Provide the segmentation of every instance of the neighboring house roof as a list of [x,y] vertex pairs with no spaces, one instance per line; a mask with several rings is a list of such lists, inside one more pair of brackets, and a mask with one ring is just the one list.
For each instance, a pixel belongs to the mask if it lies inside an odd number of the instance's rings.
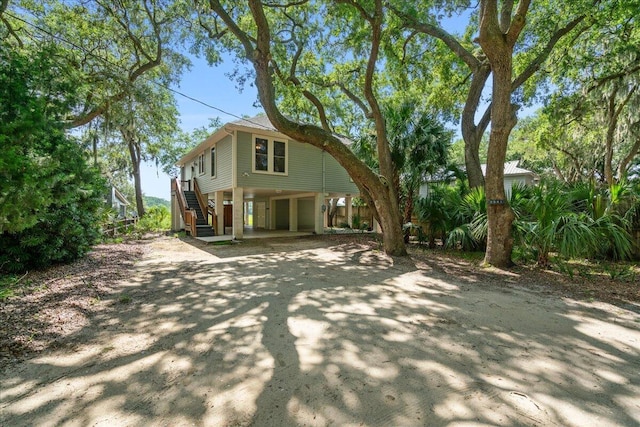
[[121,204],[126,205],[130,205],[130,203],[120,191],[115,187],[113,187],[113,192],[115,197],[119,200]]
[[[230,134],[233,130],[238,130],[250,132],[262,132],[277,133],[283,137],[290,138],[278,131],[265,114],[261,114],[253,117],[241,119],[227,123],[178,160],[176,166],[181,166],[191,161],[195,158],[205,149]],[[352,141],[348,138],[342,135],[334,134],[344,145],[351,145]]]
[[[537,176],[534,172],[518,167],[520,160],[514,160],[516,161],[505,162],[504,167],[504,177],[529,176],[535,180]],[[435,173],[428,177],[424,182],[427,183],[433,183],[450,181],[456,178],[448,171],[443,170]],[[483,176],[486,176],[486,164],[481,164],[481,168]]]
[[[509,176],[528,175],[535,176],[536,174],[530,170],[524,169],[519,167],[519,160],[514,160],[516,161],[505,162],[504,167],[504,177]],[[486,176],[486,164],[481,164],[481,167],[483,176]]]

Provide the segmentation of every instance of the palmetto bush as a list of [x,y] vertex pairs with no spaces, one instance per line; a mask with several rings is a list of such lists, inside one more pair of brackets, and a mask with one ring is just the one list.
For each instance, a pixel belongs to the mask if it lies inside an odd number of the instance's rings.
[[433,247],[436,239],[440,239],[445,247],[466,250],[472,250],[483,249],[486,245],[487,228],[486,209],[486,200],[483,189],[474,189],[469,191],[462,186],[452,186],[444,184],[431,186],[429,195],[417,201],[415,211],[420,221],[427,225],[427,235],[429,243]]
[[[483,188],[475,188],[470,190],[463,196],[459,208],[458,213],[454,215],[457,225],[449,233],[446,240],[446,247],[451,248],[459,248],[467,250],[472,249],[480,249],[484,250],[486,246],[488,227],[486,204],[486,197]],[[456,211],[455,206],[451,206],[450,209]]]
[[611,197],[611,192],[621,195],[617,189],[607,191],[599,189],[593,184],[580,184],[570,187],[556,181],[547,181],[531,189],[527,198],[521,201],[522,210],[514,223],[514,227],[517,243],[534,255],[540,265],[548,265],[550,253],[555,252],[566,258],[601,258],[624,259],[631,256],[632,245],[628,222],[615,209],[620,200],[617,196]]
[[[517,250],[537,260],[540,265],[548,265],[550,254],[555,253],[566,258],[592,258],[620,260],[630,258],[633,248],[630,232],[634,222],[640,221],[640,198],[638,188],[625,184],[617,184],[609,188],[602,188],[593,183],[585,183],[569,186],[558,181],[546,181],[534,187],[516,185],[512,187],[509,202],[515,214],[513,233]],[[437,237],[441,239],[446,247],[467,250],[485,249],[487,236],[486,198],[482,189],[462,190],[458,187],[440,185],[431,188],[430,195],[416,203],[416,213],[421,222],[428,224],[429,239],[432,244]]]

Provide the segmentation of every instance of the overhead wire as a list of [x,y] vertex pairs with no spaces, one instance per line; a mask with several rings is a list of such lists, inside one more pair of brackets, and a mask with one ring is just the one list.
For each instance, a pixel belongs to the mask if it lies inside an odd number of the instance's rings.
[[[65,38],[20,17],[16,16],[5,10],[4,15],[8,16],[29,26],[55,39],[67,44],[73,48],[77,49],[94,58],[128,73],[126,68],[94,53],[66,39]],[[229,112],[192,96],[184,93],[165,84],[149,78],[143,74],[138,77],[143,79],[150,83],[154,84],[182,97],[229,116],[245,121],[262,128],[272,129],[263,124],[253,121],[249,118],[245,118]]]

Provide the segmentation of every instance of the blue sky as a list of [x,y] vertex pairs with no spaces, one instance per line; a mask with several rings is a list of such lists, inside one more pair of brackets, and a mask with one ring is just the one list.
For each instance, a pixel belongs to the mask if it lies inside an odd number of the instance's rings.
[[[230,57],[226,57],[224,62],[216,67],[210,67],[204,59],[192,57],[193,68],[184,74],[180,86],[175,88],[177,91],[237,116],[249,115],[254,116],[263,110],[253,106],[257,98],[257,92],[255,88],[247,84],[241,93],[234,82],[224,74],[233,70],[233,63]],[[182,130],[188,131],[208,124],[210,118],[219,117],[223,123],[236,120],[238,118],[226,114],[176,94],[179,110]],[[147,163],[141,168],[143,193],[148,196],[160,197],[166,200],[170,200],[170,177],[164,173],[152,163]]]

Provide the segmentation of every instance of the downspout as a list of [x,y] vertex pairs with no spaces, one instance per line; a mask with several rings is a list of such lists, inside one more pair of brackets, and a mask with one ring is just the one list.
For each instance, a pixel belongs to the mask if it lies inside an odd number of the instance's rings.
[[324,225],[326,220],[327,221],[328,221],[325,213],[326,211],[325,207],[326,199],[325,201],[326,193],[326,176],[325,155],[325,151],[323,148],[322,153],[322,204],[321,208],[323,211],[322,216],[323,220],[322,224]]
[[232,140],[232,188],[237,187],[237,131],[235,130],[231,132],[226,129],[226,127],[222,127],[222,130],[226,133],[231,136]]

